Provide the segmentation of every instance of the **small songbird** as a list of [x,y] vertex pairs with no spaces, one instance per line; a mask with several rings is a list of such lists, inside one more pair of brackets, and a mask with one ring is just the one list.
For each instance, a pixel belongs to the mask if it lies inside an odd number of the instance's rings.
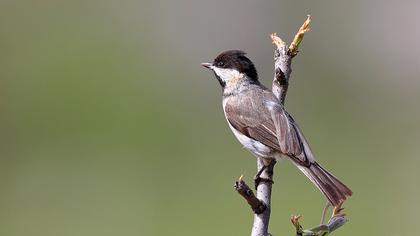
[[352,191],[344,184],[320,165],[315,159],[313,154],[301,130],[290,114],[286,111],[284,107],[273,93],[259,82],[257,72],[253,63],[245,56],[245,52],[237,50],[230,50],[222,53],[211,63],[202,63],[203,66],[213,71],[222,88],[224,113],[230,128],[241,144],[250,151],[258,158],[262,158],[265,163],[269,163],[273,160],[288,159],[302,171],[316,186],[325,196],[332,206],[337,206],[343,202],[347,197],[352,195]]

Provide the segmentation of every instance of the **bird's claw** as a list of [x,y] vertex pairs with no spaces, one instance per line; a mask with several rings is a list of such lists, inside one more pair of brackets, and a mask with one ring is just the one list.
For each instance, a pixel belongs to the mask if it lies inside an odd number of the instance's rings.
[[254,181],[255,188],[256,190],[261,182],[265,182],[273,184],[275,182],[271,179],[267,178],[263,178],[259,176],[255,175],[257,176],[254,176],[254,179],[253,177]]

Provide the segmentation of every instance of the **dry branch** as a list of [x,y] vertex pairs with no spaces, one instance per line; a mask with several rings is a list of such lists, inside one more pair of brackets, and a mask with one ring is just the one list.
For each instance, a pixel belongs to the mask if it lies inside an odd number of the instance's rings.
[[247,202],[248,203],[255,214],[259,214],[263,213],[266,209],[267,207],[262,201],[257,198],[251,189],[243,180],[243,175],[241,175],[239,179],[236,181],[235,185],[235,189]]
[[341,212],[344,210],[342,209],[340,204],[339,206],[335,207],[333,211],[332,215],[327,224],[325,224],[321,223],[321,224],[317,226],[307,230],[303,230],[303,228],[298,220],[302,217],[300,216],[301,215],[297,216],[292,215],[291,220],[292,224],[295,226],[296,230],[296,235],[299,236],[326,236],[345,224],[348,220],[345,218],[345,214]]
[[[271,198],[273,170],[275,162],[263,170],[260,176],[267,181],[260,182],[256,187],[257,191],[256,196],[243,179],[242,175],[235,185],[236,191],[247,201],[254,213],[254,219],[251,236],[269,236],[268,230],[271,208]],[[297,55],[300,43],[302,42],[304,35],[309,29],[309,25],[311,21],[309,14],[306,20],[296,34],[292,42],[289,47],[276,33],[271,34],[272,43],[276,45],[274,56],[274,64],[275,68],[274,77],[272,85],[272,91],[282,104],[284,104],[289,84],[289,80],[291,72],[291,66],[292,58]],[[318,226],[304,231],[299,221],[300,216],[292,216],[291,220],[296,229],[296,235],[307,236],[325,236],[345,224],[347,221],[345,214],[341,213],[342,209],[340,205],[334,209],[332,216],[327,224],[322,223]],[[263,161],[257,158],[257,172],[259,173],[264,166]]]

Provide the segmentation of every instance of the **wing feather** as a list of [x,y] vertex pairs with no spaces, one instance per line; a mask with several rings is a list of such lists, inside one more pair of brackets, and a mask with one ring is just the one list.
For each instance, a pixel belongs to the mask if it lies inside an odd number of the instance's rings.
[[274,149],[282,154],[289,156],[293,160],[301,165],[310,166],[313,161],[313,155],[303,135],[298,126],[291,116],[291,115],[287,113],[281,104],[275,98],[262,100],[259,105],[257,101],[241,100],[241,104],[234,102],[226,103],[225,108],[225,112],[228,122],[236,129],[246,136]]

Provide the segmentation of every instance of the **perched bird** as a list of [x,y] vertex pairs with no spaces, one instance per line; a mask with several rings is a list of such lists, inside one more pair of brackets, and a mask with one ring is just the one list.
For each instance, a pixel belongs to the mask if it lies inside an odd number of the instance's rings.
[[320,165],[315,159],[313,154],[301,130],[290,114],[286,111],[284,107],[273,93],[259,82],[257,72],[255,67],[251,60],[245,56],[245,52],[237,50],[230,50],[222,53],[216,57],[212,63],[202,63],[203,66],[213,71],[222,88],[223,96],[223,107],[225,116],[231,130],[242,145],[250,151],[258,158],[262,158],[267,165],[273,160],[288,159],[306,175],[326,197],[328,201],[332,206],[336,206],[342,203],[347,197],[352,195],[352,191],[344,184]]

